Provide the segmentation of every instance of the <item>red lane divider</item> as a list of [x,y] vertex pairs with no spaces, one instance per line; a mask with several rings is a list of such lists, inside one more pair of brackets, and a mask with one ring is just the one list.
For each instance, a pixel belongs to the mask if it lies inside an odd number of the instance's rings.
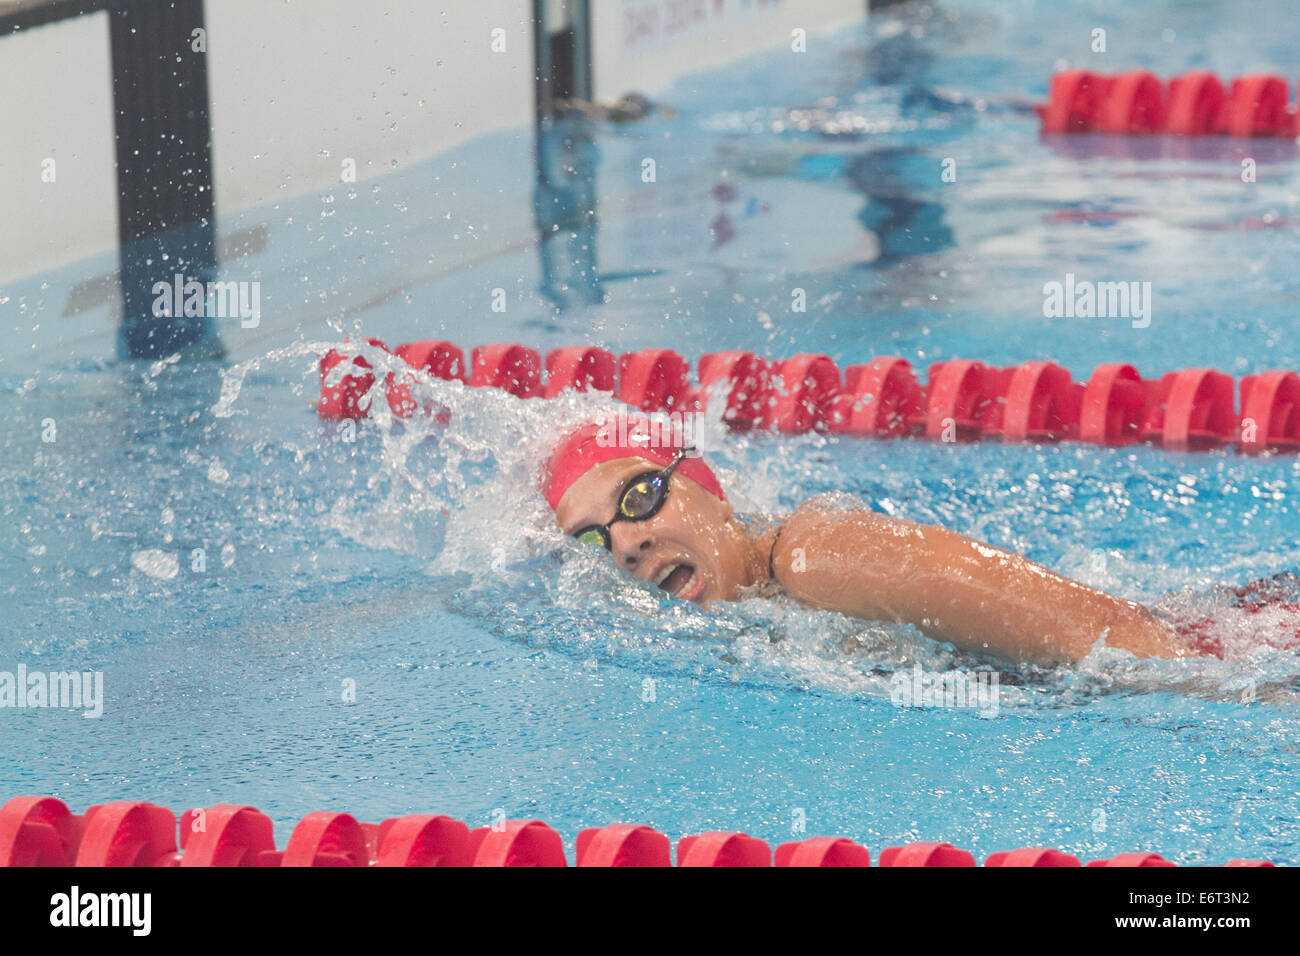
[[1258,451],[1274,448],[1294,449],[1300,446],[1300,377],[1292,372],[1272,371],[1256,376],[1244,376],[1240,382],[1243,430],[1240,443],[1243,450]]
[[[1067,370],[1051,361],[1031,361],[1007,369],[964,358],[933,363],[923,385],[906,359],[887,356],[840,370],[828,356],[810,353],[775,362],[741,350],[712,353],[699,357],[697,384],[691,385],[687,360],[670,349],[649,349],[617,356],[598,347],[576,346],[551,350],[543,363],[537,350],[506,342],[474,348],[468,369],[461,348],[443,340],[407,343],[390,350],[377,338],[368,343],[403,360],[411,370],[385,373],[386,398],[395,416],[408,417],[417,409],[411,392],[418,372],[475,387],[495,387],[521,398],[555,397],[567,390],[605,392],[641,411],[680,413],[702,412],[714,396],[725,402],[722,418],[734,430],[764,429],[784,433],[819,431],[879,438],[917,436],[950,443],[992,439],[1041,442],[1069,440],[1115,446],[1145,442],[1176,450],[1199,450],[1233,444],[1245,453],[1300,450],[1300,374],[1279,369],[1241,378],[1239,414],[1233,377],[1210,368],[1192,368],[1145,380],[1129,363],[1098,365],[1086,382],[1075,382]],[[320,416],[329,419],[360,419],[367,414],[361,402],[377,375],[365,358],[332,348],[321,360]],[[424,409],[446,421],[446,409]]]
[[1001,376],[998,371],[977,361],[956,360],[931,364],[924,429],[925,437],[946,442],[975,440],[987,430],[995,433],[998,426],[996,416],[991,414],[991,410],[1003,395]]
[[203,810],[186,810],[180,818],[180,845],[183,851],[180,863],[181,867],[247,867],[263,865],[263,854],[275,854],[272,820],[250,806],[222,804]]
[[470,831],[466,824],[443,815],[410,815],[385,821],[378,826],[378,853],[374,865],[397,867],[426,866],[469,866],[474,859],[470,851]]
[[[187,810],[178,819],[170,809],[144,802],[121,801],[89,807],[84,815],[73,815],[62,801],[52,797],[20,796],[0,806],[0,867],[92,866],[273,867],[567,866],[561,835],[541,820],[509,820],[475,830],[446,815],[414,814],[386,819],[378,824],[362,823],[348,813],[321,811],[308,813],[299,821],[282,851],[275,849],[271,819],[253,807],[230,804]],[[815,837],[778,846],[774,855],[767,842],[743,833],[719,831],[681,837],[676,846],[677,866],[730,867],[860,867],[872,865],[868,849],[844,837]],[[597,867],[672,866],[670,838],[646,825],[613,824],[580,831],[576,839],[576,865]],[[972,853],[943,842],[919,842],[882,849],[877,865],[884,867],[974,867]],[[1029,847],[990,854],[985,867],[1079,867],[1079,858],[1051,848]],[[1087,863],[1088,867],[1176,866],[1153,852],[1133,852]],[[1273,867],[1272,861],[1234,858],[1226,867]]]
[[266,853],[260,855],[261,865],[288,867],[352,867],[369,865],[373,850],[364,827],[349,814],[324,811],[308,813],[296,826],[283,853]]
[[[414,370],[422,371],[434,377],[446,380],[469,381],[462,349],[446,341],[426,340],[398,345],[393,351],[394,355],[402,359]],[[414,375],[408,372],[398,376],[395,381],[388,380],[387,397],[392,412],[400,417],[410,417],[417,408],[409,390],[415,380]]]
[[595,390],[612,392],[615,387],[615,359],[611,352],[593,347],[576,346],[552,350],[547,355],[545,364],[547,380],[543,393],[543,397],[554,398],[567,389],[582,391]]
[[1126,135],[1164,133],[1182,136],[1278,137],[1290,139],[1300,134],[1300,114],[1290,105],[1287,81],[1277,76],[1258,74],[1235,78],[1227,88],[1214,74],[1198,70],[1173,79],[1166,85],[1147,71],[1132,71],[1114,76],[1083,70],[1067,70],[1052,76],[1048,102],[1036,108],[1045,133],[1059,134],[1095,132]]
[[63,802],[51,797],[16,797],[7,802],[0,810],[0,866],[69,866],[74,864],[84,829],[84,818],[72,815]]
[[1138,440],[1139,430],[1146,417],[1149,393],[1134,366],[1120,363],[1109,363],[1098,366],[1085,387],[1079,424],[1079,439],[1085,442],[1109,445],[1124,445]]
[[1026,441],[1047,441],[1077,438],[1085,389],[1082,384],[1073,382],[1069,372],[1055,363],[1040,361],[1027,362],[1013,371],[1006,393],[1001,432],[1003,440]]
[[728,383],[723,420],[733,429],[743,431],[761,424],[771,387],[771,366],[768,361],[748,352],[740,351],[727,351],[703,355],[699,361],[699,387],[696,393],[697,406],[701,411],[707,406],[708,392],[719,383]]
[[1023,848],[1018,850],[995,853],[989,856],[984,865],[988,867],[1080,867],[1081,863],[1077,857],[1047,848]]
[[841,389],[840,370],[830,358],[821,354],[803,353],[786,360],[776,367],[773,384],[764,408],[761,425],[785,433],[797,434],[812,430],[823,431],[829,429],[833,404]]
[[688,363],[674,351],[665,349],[648,349],[622,355],[619,359],[619,381],[615,397],[636,409],[645,412],[683,412],[688,410],[690,391],[688,380]]
[[677,866],[682,867],[770,867],[772,863],[771,849],[765,841],[741,833],[711,832],[699,835],[682,837],[677,844]]
[[1297,135],[1296,118],[1288,106],[1288,90],[1286,80],[1276,76],[1253,75],[1233,79],[1222,122],[1227,135],[1237,137],[1269,136],[1276,137],[1293,137]]
[[[320,360],[321,384],[321,398],[317,409],[321,417],[333,419],[356,419],[365,417],[368,409],[360,406],[360,400],[376,381],[373,372],[352,373],[332,373],[336,366],[348,361],[353,369],[373,369],[372,365],[362,356],[348,356],[332,348]],[[369,338],[367,344],[389,351],[387,345],[377,338]],[[326,382],[331,379],[335,380],[330,385]]]
[[495,387],[521,398],[532,397],[540,393],[540,377],[541,361],[537,350],[514,344],[494,344],[474,348],[472,354],[472,368],[469,385],[473,387]]
[[615,824],[598,829],[594,828],[581,831],[576,838],[577,866],[608,867],[671,867],[671,843],[667,836],[643,825]]
[[74,864],[79,867],[143,867],[180,865],[180,855],[177,851],[177,820],[170,809],[143,802],[119,801],[87,808],[84,828]]
[[1195,71],[1170,80],[1169,99],[1165,131],[1173,135],[1188,136],[1209,135],[1215,131],[1218,118],[1222,113],[1226,97],[1223,85],[1215,75],[1207,71]]
[[1163,859],[1159,854],[1138,852],[1120,854],[1112,858],[1092,861],[1087,863],[1087,867],[1172,867],[1177,865]]
[[421,370],[441,379],[468,382],[468,376],[463,351],[453,343],[437,340],[424,340],[399,345],[392,351],[414,369]]
[[1210,369],[1190,369],[1164,375],[1148,393],[1149,399],[1147,419],[1139,431],[1140,437],[1168,448],[1208,447],[1233,441],[1235,434],[1233,382],[1231,377]]
[[887,357],[877,359],[868,364],[848,366],[844,373],[844,387],[834,403],[831,431],[872,437],[893,437],[911,434],[924,418],[924,393],[909,363],[903,358]]
[[558,833],[542,821],[509,820],[499,827],[484,827],[470,831],[468,843],[474,867],[566,867],[562,838]]
[[883,850],[879,858],[879,867],[972,867],[976,865],[973,855],[967,851],[958,849],[947,843],[919,842],[900,847],[890,847]]
[[870,854],[866,848],[845,838],[819,837],[795,843],[788,843],[778,846],[775,855],[775,866],[780,867],[870,867]]

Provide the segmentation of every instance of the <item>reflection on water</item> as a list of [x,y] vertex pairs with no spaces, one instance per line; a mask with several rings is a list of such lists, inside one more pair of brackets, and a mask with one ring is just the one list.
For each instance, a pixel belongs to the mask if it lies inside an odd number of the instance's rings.
[[599,302],[603,294],[596,266],[597,234],[596,171],[599,155],[591,133],[591,122],[576,113],[546,118],[537,126],[534,206],[541,264],[541,293],[562,311],[574,306]]

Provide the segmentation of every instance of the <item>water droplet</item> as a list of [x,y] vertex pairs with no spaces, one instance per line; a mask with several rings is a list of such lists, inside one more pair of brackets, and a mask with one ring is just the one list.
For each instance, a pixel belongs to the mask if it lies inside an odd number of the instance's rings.
[[146,549],[132,554],[131,561],[133,568],[153,578],[160,580],[167,580],[175,578],[179,572],[179,559],[175,553],[165,552],[159,549]]

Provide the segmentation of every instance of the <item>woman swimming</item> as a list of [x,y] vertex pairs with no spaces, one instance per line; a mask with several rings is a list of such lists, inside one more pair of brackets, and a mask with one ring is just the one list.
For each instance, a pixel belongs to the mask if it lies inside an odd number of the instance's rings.
[[929,637],[968,651],[1042,664],[1082,659],[1103,636],[1106,644],[1146,658],[1195,656],[1173,627],[1139,604],[1118,598],[1058,574],[1026,558],[941,528],[883,515],[830,496],[812,497],[783,520],[747,521],[736,515],[709,465],[658,428],[644,425],[620,431],[593,421],[575,430],[554,451],[547,462],[543,489],[561,530],[581,540],[608,549],[619,567],[677,597],[707,607],[714,601],[737,600],[745,589],[772,584],[801,603],[860,618],[910,624]]

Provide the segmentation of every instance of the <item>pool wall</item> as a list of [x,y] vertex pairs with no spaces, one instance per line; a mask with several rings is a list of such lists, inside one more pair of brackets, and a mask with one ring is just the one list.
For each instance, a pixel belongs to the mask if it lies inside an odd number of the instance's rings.
[[[483,133],[522,126],[532,119],[534,92],[530,0],[492,0],[436,6],[417,0],[393,0],[381,10],[346,0],[317,0],[309,5],[273,5],[254,0],[207,0],[205,8],[217,215],[222,216],[338,184],[343,161],[353,159],[358,182],[428,158]],[[25,227],[0,231],[0,283],[111,251],[117,244],[112,94],[107,15],[101,12],[24,31],[0,39],[0,89],[25,91],[0,105],[0,182],[0,220]],[[811,0],[801,4],[690,0],[609,0],[592,5],[593,80],[596,97],[616,97],[632,89],[652,93],[685,74],[790,42],[792,29],[823,33],[867,14],[864,0]],[[565,17],[564,5],[554,2],[549,17]]]

